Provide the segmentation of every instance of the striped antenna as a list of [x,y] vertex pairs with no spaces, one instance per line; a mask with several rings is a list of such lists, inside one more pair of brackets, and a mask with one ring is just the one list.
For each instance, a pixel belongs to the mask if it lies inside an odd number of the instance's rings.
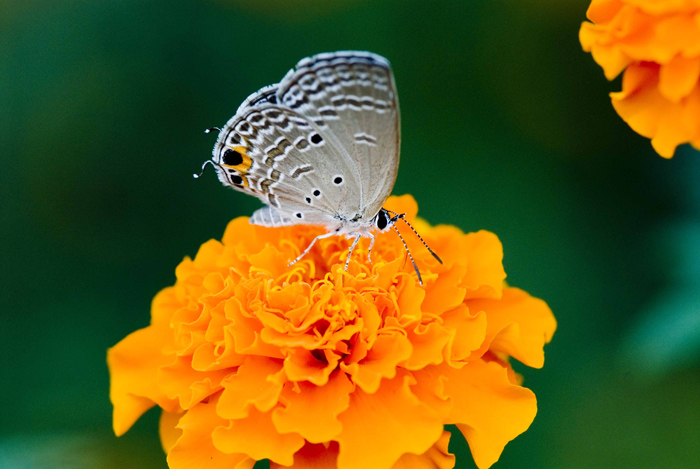
[[439,257],[428,245],[423,239],[420,235],[410,223],[404,218],[406,214],[400,214],[400,215],[393,211],[387,210],[387,211],[392,213],[396,219],[400,219],[409,226],[414,233],[426,248],[437,261],[441,264],[443,264],[442,260]]
[[418,277],[419,283],[422,287],[423,284],[422,279],[420,272],[417,266],[407,245],[398,229],[394,226],[391,227],[396,231],[396,232],[401,240],[410,259],[416,272]]

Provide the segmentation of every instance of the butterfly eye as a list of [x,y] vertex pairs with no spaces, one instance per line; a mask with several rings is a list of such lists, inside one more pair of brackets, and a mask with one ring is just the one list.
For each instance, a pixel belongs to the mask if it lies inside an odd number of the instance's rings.
[[228,166],[236,166],[243,163],[243,157],[237,150],[227,149],[223,154],[223,163]]
[[377,215],[376,221],[376,225],[379,230],[383,230],[387,227],[388,223],[388,216],[386,212],[382,211],[380,211]]

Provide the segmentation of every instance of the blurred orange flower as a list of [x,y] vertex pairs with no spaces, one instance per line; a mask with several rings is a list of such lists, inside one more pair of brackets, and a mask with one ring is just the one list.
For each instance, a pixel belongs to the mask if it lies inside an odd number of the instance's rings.
[[591,52],[594,59],[603,69],[607,79],[612,80],[624,70],[621,92],[611,93],[612,103],[619,115],[638,133],[650,139],[655,150],[666,159],[672,157],[678,144],[689,143],[700,150],[700,0],[593,0],[587,12],[587,17],[592,23],[584,22],[581,27],[579,37],[584,50]]
[[456,462],[447,449],[450,435],[443,427],[455,423],[467,439],[478,467],[487,468],[497,461],[506,444],[529,427],[536,414],[536,399],[509,365],[509,356],[537,369],[544,365],[543,345],[550,340],[557,325],[548,305],[521,290],[505,286],[501,244],[495,235],[484,231],[466,235],[453,226],[432,227],[416,217],[417,206],[411,196],[391,197],[385,207],[406,215],[445,261],[442,266],[417,242],[408,242],[425,282],[421,287],[396,233],[379,234],[373,253],[373,264],[367,262],[368,239],[362,240],[353,254],[348,273],[343,270],[349,241],[336,237],[320,240],[308,255],[292,267],[287,266],[323,228],[302,225],[272,229],[249,225],[245,217],[231,221],[221,242],[211,240],[202,246],[194,260],[187,258],[176,268],[176,284],[160,292],[153,301],[151,325],[128,336],[108,352],[114,432],[121,436],[150,406],[162,407],[161,438],[170,468],[251,468],[256,460],[269,459],[273,468],[451,468]]

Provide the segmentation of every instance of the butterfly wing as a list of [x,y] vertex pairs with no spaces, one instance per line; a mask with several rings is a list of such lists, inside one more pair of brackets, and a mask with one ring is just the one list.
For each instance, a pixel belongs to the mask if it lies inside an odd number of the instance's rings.
[[269,87],[251,96],[221,131],[213,152],[213,159],[220,181],[238,190],[257,197],[276,211],[279,224],[301,223],[329,225],[346,214],[341,212],[341,201],[352,199],[359,190],[360,177],[355,166],[323,131],[307,117],[276,103]]
[[[360,215],[359,221],[369,222],[378,212],[390,194],[396,179],[399,162],[400,138],[400,116],[395,84],[389,62],[381,56],[367,52],[345,51],[319,54],[302,60],[284,78],[277,87],[277,102],[306,117],[317,126],[350,163],[343,164],[355,167],[359,177],[359,193],[350,198],[342,200],[340,212]],[[335,160],[336,155],[327,155],[337,164],[342,163]]]

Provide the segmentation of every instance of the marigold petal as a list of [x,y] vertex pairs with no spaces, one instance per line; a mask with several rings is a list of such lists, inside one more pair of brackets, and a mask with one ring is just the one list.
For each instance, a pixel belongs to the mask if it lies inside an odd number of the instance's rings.
[[657,152],[663,157],[669,158],[673,156],[676,147],[684,142],[693,140],[700,132],[700,117],[693,115],[691,110],[696,110],[694,104],[696,99],[695,95],[700,93],[700,86],[695,87],[691,93],[683,102],[693,103],[686,106],[682,103],[674,104],[663,97],[658,89],[659,69],[658,65],[651,64],[627,67],[623,81],[623,91],[619,93],[611,93],[612,102],[615,109],[618,113],[634,130],[642,135],[652,139],[652,144]]
[[284,361],[284,371],[288,379],[292,381],[308,381],[319,386],[325,385],[328,381],[330,375],[337,367],[340,359],[339,355],[328,349],[313,351],[314,352],[301,348],[288,350],[288,355]]
[[393,378],[397,371],[397,365],[410,357],[412,352],[412,346],[409,340],[402,334],[395,332],[379,334],[376,340],[364,359],[357,363],[349,364],[341,363],[340,368],[351,376],[352,381],[366,392],[371,394],[377,391],[380,386],[382,378]]
[[175,272],[178,283],[182,284],[186,284],[194,291],[190,291],[188,296],[194,293],[202,293],[206,291],[201,282],[205,276],[213,271],[225,272],[218,267],[219,258],[224,250],[224,246],[218,241],[214,240],[210,240],[201,245],[194,259],[186,258],[176,267]]
[[439,315],[446,311],[455,307],[464,300],[466,292],[466,288],[460,288],[459,285],[464,277],[467,270],[466,266],[454,264],[449,269],[442,273],[432,282],[425,287],[426,293],[425,298],[421,307],[425,311],[435,315]]
[[243,363],[246,357],[235,352],[232,338],[229,331],[225,329],[225,334],[229,340],[225,342],[224,346],[220,343],[206,342],[197,347],[194,352],[191,365],[194,370],[206,372],[219,370],[236,367]]
[[179,420],[184,414],[184,412],[173,413],[162,410],[159,422],[159,433],[163,449],[166,454],[168,453],[182,435],[182,430],[177,427]]
[[496,362],[488,362],[477,360],[469,363],[461,369],[457,369],[442,365],[440,370],[448,378],[445,382],[445,391],[452,399],[453,405],[449,419],[444,423],[455,423],[468,441],[476,465],[481,469],[488,468],[497,461],[506,444],[527,429],[534,419],[537,409],[535,395],[528,389],[512,384],[509,380],[507,370]]
[[700,58],[686,58],[677,56],[668,63],[662,66],[660,70],[659,83],[659,92],[670,101],[676,103],[688,95],[698,84],[700,77]]
[[177,400],[166,396],[156,375],[157,370],[173,361],[174,357],[162,353],[163,346],[171,340],[172,334],[167,326],[150,326],[134,332],[125,338],[108,351],[107,360],[111,378],[110,387],[110,399],[114,407],[113,414],[113,427],[115,434],[119,436],[126,432],[142,414],[156,404],[172,413],[180,410]]
[[354,387],[344,372],[336,372],[330,377],[329,382],[322,386],[317,386],[308,382],[300,382],[294,386],[288,383],[285,387],[280,399],[283,406],[275,409],[272,414],[272,420],[280,433],[298,433],[310,443],[323,443],[331,440],[341,432],[342,426],[337,416],[347,409],[350,401],[349,395],[354,389]]
[[304,444],[304,439],[296,433],[280,434],[275,427],[272,421],[270,412],[262,413],[255,409],[251,409],[248,416],[242,419],[231,420],[227,426],[217,427],[212,433],[212,438],[215,448],[225,453],[238,453],[245,454],[256,460],[267,459],[283,465],[288,466],[292,464],[294,455]]
[[246,252],[257,252],[263,248],[270,240],[270,230],[259,229],[259,227],[249,224],[249,217],[237,217],[229,222],[225,230],[221,241],[224,246],[236,247],[240,246],[249,248]]
[[174,399],[178,398],[181,409],[187,409],[214,393],[221,389],[220,381],[232,372],[229,369],[206,372],[197,371],[192,368],[192,356],[185,357],[179,357],[171,364],[160,368],[157,372],[157,379],[161,388],[166,394],[168,398]]
[[422,317],[421,307],[425,297],[425,291],[412,276],[403,274],[398,277],[398,285],[396,285],[396,301],[398,309],[401,313],[399,320],[400,324],[408,324],[416,321],[420,321]]
[[438,364],[442,362],[444,358],[443,353],[449,341],[454,335],[449,329],[436,322],[426,324],[419,324],[406,330],[407,337],[412,347],[412,354],[402,365],[405,369],[414,370],[421,369],[430,364]]
[[474,351],[481,350],[475,355],[479,356],[484,353],[488,346],[485,342],[488,321],[486,313],[480,310],[471,310],[464,303],[456,308],[443,314],[441,317],[444,327],[451,331],[451,337],[445,350],[445,354],[449,364],[453,364],[468,359]]
[[176,287],[168,287],[157,293],[154,298],[151,305],[151,325],[169,325],[173,312],[181,307],[182,307],[182,300],[180,299],[178,294],[180,289]]
[[252,272],[262,272],[273,278],[276,278],[281,276],[287,272],[289,260],[286,256],[275,247],[269,245],[266,246],[259,252],[248,256],[248,261],[255,267],[251,267]]
[[445,394],[445,388],[444,383],[447,379],[440,371],[442,367],[430,366],[420,370],[416,370],[411,372],[415,382],[411,385],[410,390],[419,400],[423,404],[427,406],[443,421],[447,419],[452,407],[452,403],[450,397]]
[[393,379],[384,381],[375,394],[369,394],[358,388],[351,395],[351,402],[349,408],[339,416],[344,429],[336,439],[340,445],[340,451],[338,459],[338,469],[384,469],[391,466],[405,453],[423,454],[441,437],[443,430],[443,421],[411,392],[410,387],[415,381],[409,374],[402,373]]
[[337,469],[337,460],[339,448],[337,442],[332,442],[325,444],[312,444],[307,442],[294,456],[294,463],[290,466],[284,466],[271,462],[270,469]]
[[619,0],[593,0],[587,10],[586,15],[588,19],[595,23],[606,23],[612,20],[622,7],[624,3]]
[[501,242],[495,234],[482,230],[478,232],[467,234],[464,238],[464,244],[462,254],[467,260],[467,270],[460,285],[467,289],[465,299],[478,298],[501,298],[503,284],[506,277],[502,262],[503,258],[503,250]]
[[392,467],[392,469],[450,469],[454,467],[455,463],[455,456],[448,451],[448,447],[451,434],[450,432],[444,431],[442,435],[434,445],[427,451],[420,455],[405,453]]
[[259,319],[243,309],[239,297],[246,297],[243,295],[238,295],[226,301],[225,307],[226,317],[232,322],[225,328],[232,334],[235,352],[241,355],[257,355],[275,358],[284,358],[278,347],[273,346],[264,342],[261,337],[261,333],[263,326]]
[[527,365],[536,368],[541,368],[544,363],[544,344],[550,341],[557,325],[551,310],[544,301],[533,297],[518,288],[508,288],[504,290],[503,297],[500,301],[490,300],[472,300],[466,303],[472,311],[485,311],[487,319],[487,329],[484,344],[492,351],[506,353]]
[[594,61],[602,67],[606,78],[611,80],[621,73],[632,60],[618,47],[612,47],[609,45],[601,42],[601,35],[603,30],[600,26],[585,22],[583,22],[579,31],[579,39],[583,50],[592,54]]
[[217,411],[219,416],[226,419],[237,419],[247,417],[252,406],[263,412],[267,412],[277,404],[284,382],[282,370],[282,363],[278,360],[250,355],[238,369],[236,373],[229,376],[220,382],[224,389],[218,401]]
[[252,469],[256,461],[244,454],[225,454],[214,447],[212,437],[213,428],[228,423],[217,416],[216,411],[217,396],[213,396],[209,401],[200,403],[187,411],[180,419],[177,428],[181,431],[182,435],[170,449],[167,458],[169,469],[190,469],[195,468],[218,469]]

